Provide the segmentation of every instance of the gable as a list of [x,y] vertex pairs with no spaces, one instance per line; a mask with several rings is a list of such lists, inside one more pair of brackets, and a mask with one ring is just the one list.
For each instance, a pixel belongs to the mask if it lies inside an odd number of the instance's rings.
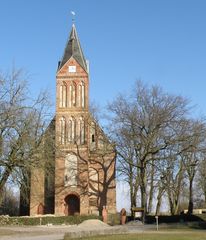
[[72,57],[70,57],[70,58],[63,66],[63,67],[58,70],[57,75],[58,76],[77,76],[82,75],[87,78],[88,74],[82,66]]

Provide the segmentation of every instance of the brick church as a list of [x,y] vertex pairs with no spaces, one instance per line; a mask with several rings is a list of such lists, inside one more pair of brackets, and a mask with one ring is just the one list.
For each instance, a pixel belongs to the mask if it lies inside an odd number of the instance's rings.
[[75,25],[73,24],[62,58],[58,65],[56,76],[56,113],[45,134],[45,149],[52,140],[53,146],[47,154],[49,155],[50,169],[35,168],[31,169],[29,212],[30,215],[45,214],[65,215],[88,214],[101,214],[103,208],[105,205],[109,213],[116,213],[116,207],[115,156],[115,148],[109,141],[89,110],[89,70],[88,63],[85,59],[77,33]]

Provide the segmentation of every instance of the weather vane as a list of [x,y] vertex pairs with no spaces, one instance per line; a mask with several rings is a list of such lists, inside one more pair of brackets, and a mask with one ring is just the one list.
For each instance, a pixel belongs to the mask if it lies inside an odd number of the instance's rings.
[[72,17],[72,23],[76,22],[75,21],[75,15],[76,15],[74,11],[69,12],[71,13]]

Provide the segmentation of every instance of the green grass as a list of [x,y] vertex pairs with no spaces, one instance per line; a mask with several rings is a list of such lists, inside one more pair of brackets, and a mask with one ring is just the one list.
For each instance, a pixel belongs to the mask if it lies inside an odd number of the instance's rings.
[[135,234],[115,235],[99,236],[87,238],[82,238],[82,240],[206,240],[206,232],[204,231],[185,231],[179,232],[181,231],[175,232],[174,231],[168,232],[164,232],[158,231],[160,232],[151,232]]

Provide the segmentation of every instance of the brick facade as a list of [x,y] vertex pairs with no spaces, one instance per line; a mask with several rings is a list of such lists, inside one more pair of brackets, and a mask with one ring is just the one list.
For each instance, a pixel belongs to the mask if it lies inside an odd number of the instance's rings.
[[[57,215],[96,214],[101,214],[104,205],[112,213],[116,213],[116,194],[115,171],[115,155],[114,146],[112,146],[94,119],[89,111],[89,74],[87,64],[84,58],[83,54],[76,31],[74,24],[67,44],[63,58],[58,67],[56,78],[56,111],[53,129],[55,136],[55,155],[50,159],[54,162],[55,172],[46,173],[42,170],[34,169],[31,174],[30,214],[31,215],[40,214],[43,206],[44,208],[44,213],[51,213]],[[48,193],[50,193],[50,200],[48,200]]]

